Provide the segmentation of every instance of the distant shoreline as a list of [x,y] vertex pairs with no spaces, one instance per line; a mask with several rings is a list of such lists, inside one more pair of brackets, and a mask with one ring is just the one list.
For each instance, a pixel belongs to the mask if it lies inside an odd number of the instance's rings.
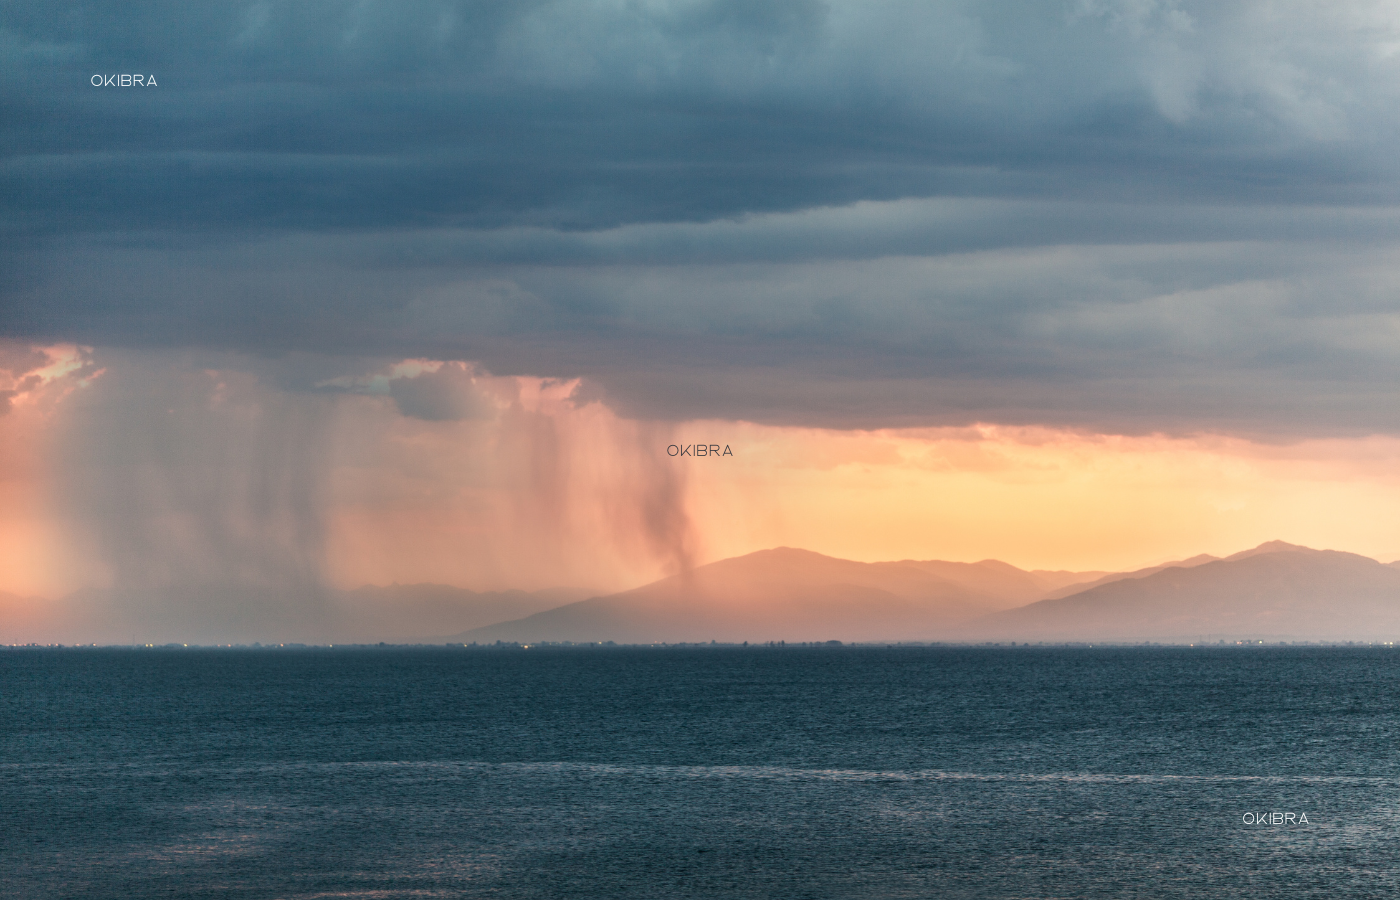
[[406,643],[311,644],[307,643],[210,645],[188,644],[133,645],[123,644],[2,644],[0,651],[97,651],[102,650],[171,652],[216,650],[257,652],[364,651],[522,652],[540,650],[592,651],[639,650],[789,651],[794,650],[850,651],[869,650],[991,650],[1020,651],[1046,649],[1109,650],[1202,649],[1242,650],[1295,648],[1300,649],[1397,649],[1394,641],[1350,641],[1342,642],[1277,640],[1233,641],[1218,640],[1191,642],[1150,641],[1040,642],[877,642],[697,643],[580,643],[560,642],[531,644],[505,643],[480,644]]

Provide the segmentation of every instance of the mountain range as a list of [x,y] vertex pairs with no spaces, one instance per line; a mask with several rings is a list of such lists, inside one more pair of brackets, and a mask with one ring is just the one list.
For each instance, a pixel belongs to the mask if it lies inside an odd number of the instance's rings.
[[719,641],[818,640],[881,641],[896,635],[929,635],[943,633],[959,622],[1022,605],[1064,584],[1065,573],[1031,573],[1000,562],[964,563],[911,561],[867,563],[838,559],[799,549],[776,548],[714,563],[631,590],[587,600],[453,637],[465,641],[613,641],[629,643]]
[[264,587],[197,585],[134,593],[87,591],[54,601],[0,594],[0,642],[201,642],[415,643],[574,642],[659,643],[734,642],[1044,642],[1391,641],[1400,639],[1400,562],[1385,565],[1364,556],[1273,541],[1223,558],[1203,554],[1127,572],[1023,570],[995,559],[972,563],[924,560],[867,563],[840,559],[801,549],[774,548],[712,563],[626,591],[608,594],[569,589],[481,592],[434,584],[371,586],[348,591],[319,590],[293,596]]
[[1167,567],[1093,586],[1068,596],[1055,597],[967,622],[949,635],[962,640],[1005,639],[1028,641],[1152,641],[1181,642],[1233,640],[1393,641],[1400,638],[1400,568],[1357,555],[1272,542],[1225,558]]
[[924,642],[928,641],[1177,642],[1244,640],[1386,641],[1400,637],[1400,568],[1351,553],[1315,550],[1275,540],[1225,558],[1203,555],[1125,573],[1026,571],[992,559],[976,563],[913,561],[861,563],[790,548],[767,550],[717,562],[628,591],[589,599],[451,636],[451,642],[587,642],[650,643],[771,641]]

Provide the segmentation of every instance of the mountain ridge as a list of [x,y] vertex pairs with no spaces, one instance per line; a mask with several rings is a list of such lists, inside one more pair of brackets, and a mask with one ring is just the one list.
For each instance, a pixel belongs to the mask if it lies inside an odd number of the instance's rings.
[[[1019,595],[969,587],[978,580],[973,568],[945,569],[957,573],[957,581],[914,561],[867,563],[844,560],[797,548],[779,547],[721,560],[635,588],[454,636],[462,641],[586,641],[609,640],[638,643],[723,640],[872,640],[885,622],[925,631],[1019,604]],[[994,585],[1002,573],[992,573],[985,581]],[[819,624],[812,616],[825,616]]]
[[445,640],[468,642],[613,641],[631,643],[764,640],[882,640],[899,631],[931,635],[986,613],[1012,608],[1043,596],[1046,583],[1073,577],[1073,573],[1053,573],[1054,579],[1037,575],[996,560],[967,563],[908,560],[868,563],[840,559],[800,548],[778,547],[721,560],[626,591],[593,598],[509,622],[463,632]]
[[[292,640],[346,643],[613,641],[628,643],[788,640],[899,641],[1102,641],[1183,640],[1228,634],[1290,639],[1367,640],[1400,635],[1400,561],[1383,563],[1355,554],[1272,541],[1221,558],[1205,554],[1127,572],[1024,570],[995,559],[964,562],[907,559],[872,563],[844,560],[800,548],[777,547],[725,559],[624,591],[603,594],[579,589],[478,591],[430,583],[316,590],[301,600],[259,586],[199,585],[166,588],[137,604],[113,591],[86,590],[54,601],[0,593],[0,640],[9,643],[172,641],[238,642]],[[134,614],[153,605],[166,614],[141,619]]]
[[957,629],[953,634],[962,641],[983,639],[1135,641],[1143,640],[1188,641],[1205,635],[1279,639],[1339,641],[1354,640],[1386,641],[1400,636],[1400,569],[1357,554],[1274,543],[1197,565],[1168,567],[1141,577],[1100,584],[1066,597],[1053,597],[1015,609],[991,614]]
[[1343,551],[1319,550],[1272,540],[1222,558],[1202,554],[1174,563],[1106,576],[1051,591],[1040,599],[1018,603],[1034,583],[1034,574],[994,560],[970,563],[906,560],[884,563],[859,563],[792,548],[775,548],[719,561],[624,592],[589,599],[520,619],[463,632],[450,640],[485,642],[611,641],[626,643],[789,640],[981,642],[989,640],[1092,641],[1182,640],[1228,634],[1308,640],[1386,639],[1400,635],[1400,567]]

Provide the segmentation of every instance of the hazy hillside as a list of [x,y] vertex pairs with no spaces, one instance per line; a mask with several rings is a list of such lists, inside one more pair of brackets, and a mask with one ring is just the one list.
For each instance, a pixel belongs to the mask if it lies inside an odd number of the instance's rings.
[[877,565],[900,565],[916,567],[963,587],[1004,601],[1005,608],[1023,605],[1046,597],[1053,590],[1069,585],[1091,582],[1110,573],[1100,572],[1029,572],[997,560],[989,559],[974,563],[905,560],[898,563],[882,563]]
[[1400,637],[1400,570],[1354,554],[1314,550],[1276,542],[1201,565],[1172,567],[1141,577],[1121,579],[1062,598],[1044,600],[1025,607],[993,614],[955,630],[954,636],[970,640],[1008,639],[1029,641],[1152,640],[1284,639],[1289,640],[1388,640]]
[[[1070,596],[1098,586],[1126,579],[1138,579],[1172,568],[1191,568],[1222,559],[1223,558],[1203,553],[1184,559],[1171,561],[1157,565],[1124,572],[1114,572],[1094,573],[1096,577],[1064,582],[1051,588],[1038,599],[1053,599]],[[1314,552],[1308,548],[1275,540],[1224,558],[1230,560],[1241,559],[1250,556],[1287,550]]]
[[1095,582],[1103,577],[1119,573],[1100,570],[1091,571],[1049,570],[1030,570],[1028,574],[1033,575],[1047,592],[1056,590],[1073,585],[1078,585],[1081,590],[1084,585]]
[[1189,568],[1216,561],[1221,558],[1207,554],[1200,554],[1186,559],[1173,561],[1132,571],[1103,573],[1096,578],[1078,582],[1068,583],[1047,591],[1039,599],[1053,599],[1070,596],[1098,586],[1128,579],[1138,579],[1171,568]]
[[333,640],[344,642],[396,642],[438,640],[437,636],[515,619],[578,601],[592,593],[585,590],[561,588],[529,592],[518,590],[479,592],[439,584],[416,584],[412,585],[369,586],[337,594],[332,601]]
[[[588,641],[649,642],[736,641],[886,640],[938,634],[953,624],[1014,604],[1005,596],[977,590],[931,571],[936,565],[913,562],[865,563],[836,559],[800,549],[778,548],[715,563],[626,592],[588,600],[504,624],[478,629],[456,636],[462,641]],[[993,573],[985,577],[962,570],[964,582],[989,585],[1008,573]],[[1002,586],[1019,583],[1012,576]]]
[[7,643],[243,643],[262,642],[355,643],[436,641],[443,634],[518,618],[582,599],[592,592],[566,589],[484,592],[431,584],[367,587],[345,592],[311,589],[293,592],[254,586],[213,584],[138,591],[85,590],[57,599],[24,598],[0,593],[0,642]]

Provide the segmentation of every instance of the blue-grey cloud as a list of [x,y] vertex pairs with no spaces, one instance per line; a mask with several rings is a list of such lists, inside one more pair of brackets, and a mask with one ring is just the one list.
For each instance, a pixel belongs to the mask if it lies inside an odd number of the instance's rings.
[[[1366,7],[1264,16],[1254,4],[1102,3],[874,4],[722,1],[654,4],[588,3],[285,4],[9,5],[0,53],[5,73],[5,211],[13,226],[49,231],[144,227],[245,228],[538,224],[582,229],[638,221],[693,221],[757,211],[933,194],[1006,193],[1376,199],[1394,196],[1395,167],[1380,141],[1395,136],[1393,23]],[[156,75],[157,88],[91,87],[91,77],[118,72]]]
[[[112,345],[199,346],[281,359],[275,377],[306,390],[337,373],[333,358],[477,360],[492,372],[588,377],[630,412],[667,419],[709,416],[856,425],[1000,419],[1139,430],[1204,428],[1287,433],[1400,429],[1387,397],[1400,363],[1391,268],[1400,228],[1398,17],[1384,6],[1085,0],[1038,3],[692,2],[336,4],[7,4],[0,36],[0,330],[7,336]],[[128,72],[157,76],[158,88],[91,87],[92,75]],[[423,396],[398,401],[431,417],[446,413]]]
[[475,390],[471,371],[459,363],[448,363],[433,371],[426,371],[409,376],[389,379],[389,392],[401,414],[428,421],[454,421],[490,418],[495,412],[488,400]]
[[[406,357],[475,360],[495,374],[582,375],[600,387],[625,413],[653,418],[735,417],[777,422],[868,427],[981,420],[1031,422],[1133,431],[1206,429],[1263,434],[1396,431],[1400,425],[1389,397],[1400,374],[1400,340],[1394,296],[1394,246],[1384,238],[1386,218],[1371,213],[1348,225],[1340,213],[1338,225],[1306,239],[1076,244],[861,258],[545,265],[355,267],[352,252],[335,241],[297,245],[286,258],[276,244],[233,251],[74,250],[71,270],[23,308],[51,315],[69,297],[102,296],[105,304],[68,333],[88,342],[181,343],[263,352],[222,358],[219,367],[250,367],[285,390],[305,390]],[[433,419],[460,414],[431,403],[427,384],[420,395],[397,397],[407,413]],[[726,226],[762,242],[766,231],[752,222]],[[1382,236],[1352,242],[1346,234],[1370,228]],[[263,262],[246,272],[236,264],[251,257]]]

